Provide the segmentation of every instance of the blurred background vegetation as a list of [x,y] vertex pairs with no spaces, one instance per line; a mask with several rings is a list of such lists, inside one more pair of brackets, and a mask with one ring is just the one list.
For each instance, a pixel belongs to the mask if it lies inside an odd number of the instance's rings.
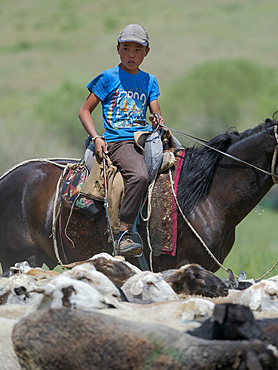
[[[278,2],[274,0],[225,0],[198,1],[180,0],[165,1],[89,0],[1,0],[0,10],[0,59],[1,88],[0,93],[0,170],[1,174],[17,163],[31,158],[58,157],[81,158],[84,152],[84,142],[86,135],[78,119],[78,111],[88,94],[86,84],[103,70],[118,64],[119,59],[116,50],[116,40],[121,29],[128,23],[139,23],[149,31],[151,51],[141,68],[157,76],[161,92],[160,102],[166,125],[209,140],[232,126],[241,131],[255,126],[278,110],[278,71],[277,24]],[[248,274],[258,273],[276,260],[276,238],[273,227],[277,218],[276,210],[277,198],[275,190],[261,203],[265,212],[253,212],[240,226],[236,244],[227,261],[232,269],[249,269]],[[99,107],[93,115],[99,133],[102,132],[101,112]],[[259,252],[258,260],[243,257],[249,248]],[[263,239],[256,237],[251,239],[257,229]],[[186,147],[194,144],[179,138]],[[238,261],[228,260],[234,255],[239,257]],[[266,254],[270,261],[263,265]]]

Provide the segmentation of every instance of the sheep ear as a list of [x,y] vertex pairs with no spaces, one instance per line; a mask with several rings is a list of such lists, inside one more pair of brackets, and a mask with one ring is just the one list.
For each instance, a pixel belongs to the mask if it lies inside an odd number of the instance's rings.
[[185,279],[185,275],[183,271],[179,270],[172,275],[164,279],[172,288],[177,294],[182,293],[183,291],[183,284]]
[[135,282],[135,283],[131,285],[130,292],[134,295],[138,295],[142,293],[143,289],[143,285],[142,281],[139,281]]
[[227,310],[227,305],[223,304],[216,304],[212,315],[211,322],[216,322],[220,324],[223,324],[224,321],[226,316]]
[[251,310],[256,310],[260,307],[262,300],[262,290],[258,289],[252,289],[251,292],[251,296],[249,306]]

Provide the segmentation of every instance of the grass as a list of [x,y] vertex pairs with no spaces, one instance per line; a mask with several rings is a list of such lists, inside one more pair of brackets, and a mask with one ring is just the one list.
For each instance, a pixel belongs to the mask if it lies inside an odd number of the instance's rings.
[[[230,268],[234,274],[239,275],[242,270],[246,272],[248,278],[252,278],[256,279],[260,277],[270,269],[278,259],[277,250],[277,241],[276,228],[274,226],[278,220],[278,212],[265,208],[261,206],[257,206],[239,225],[237,228],[235,243],[230,253],[223,264],[226,268]],[[226,278],[227,276],[226,272],[222,269],[217,272],[218,277]],[[278,267],[277,267],[266,277],[270,277],[278,274]]]
[[[210,61],[196,67],[191,72],[184,75],[169,89],[169,96],[173,98],[166,99],[162,97],[163,106],[165,109],[165,117],[166,121],[172,121],[178,123],[175,125],[183,129],[185,120],[189,126],[193,126],[195,135],[201,136],[208,140],[232,126],[234,126],[240,131],[255,125],[259,122],[256,117],[266,118],[270,112],[274,112],[277,108],[278,84],[278,76],[273,68],[262,66],[243,59],[237,59],[233,60],[228,60]],[[178,108],[183,106],[183,110]],[[193,132],[193,127],[189,129]]]
[[[86,84],[102,70],[118,63],[118,57],[115,46],[120,29],[128,23],[140,23],[148,29],[151,42],[151,51],[141,67],[157,76],[162,94],[160,99],[163,114],[168,125],[208,139],[224,131],[227,126],[236,126],[240,130],[252,127],[277,110],[277,54],[275,29],[278,3],[273,0],[260,1],[218,0],[193,2],[188,0],[174,0],[170,3],[164,0],[133,2],[125,0],[102,0],[56,1],[40,2],[33,0],[3,0],[1,4],[0,23],[0,33],[6,36],[0,39],[0,71],[2,88],[0,92],[0,135],[6,139],[0,146],[0,174],[16,163],[29,158],[49,156],[82,157],[84,150],[83,141],[86,135],[78,119],[78,110],[87,95]],[[102,130],[101,114],[99,110],[94,116],[98,131]]]
[[[3,36],[0,41],[0,73],[1,79],[0,102],[0,174],[17,163],[30,158],[53,157],[83,157],[86,134],[78,120],[78,111],[88,93],[85,85],[102,70],[116,65],[119,60],[116,51],[116,40],[121,29],[128,23],[140,23],[149,31],[151,51],[141,68],[154,74],[158,79],[161,92],[160,104],[167,125],[207,139],[224,132],[227,127],[235,126],[240,131],[253,127],[278,110],[278,90],[277,39],[276,30],[278,2],[274,0],[225,0],[198,1],[180,0],[127,1],[97,0],[93,1],[85,0],[50,0],[46,2],[34,0],[1,0],[0,31]],[[266,209],[261,217],[252,212],[238,228],[236,244],[225,262],[237,275],[241,269],[246,270],[248,276],[260,275],[276,261],[275,248],[275,236],[271,226],[275,225],[276,213]],[[102,132],[101,112],[99,107],[93,116],[98,132]],[[183,145],[193,145],[180,138]]]

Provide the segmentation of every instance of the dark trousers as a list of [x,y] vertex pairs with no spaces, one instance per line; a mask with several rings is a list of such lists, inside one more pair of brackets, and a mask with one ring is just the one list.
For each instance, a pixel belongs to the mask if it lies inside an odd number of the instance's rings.
[[148,184],[148,173],[142,150],[137,146],[133,140],[126,140],[128,141],[108,142],[107,144],[109,156],[113,164],[117,166],[126,181],[125,190],[120,210],[120,221],[130,224],[133,224],[137,215]]

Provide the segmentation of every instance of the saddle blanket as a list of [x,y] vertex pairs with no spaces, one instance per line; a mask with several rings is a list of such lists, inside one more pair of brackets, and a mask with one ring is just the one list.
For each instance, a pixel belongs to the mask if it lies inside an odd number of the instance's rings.
[[[177,245],[177,208],[175,199],[173,194],[168,172],[166,172],[159,175],[154,186],[152,194],[151,206],[150,227],[150,237],[154,256],[159,256],[161,253],[175,256]],[[177,194],[179,178],[185,154],[185,150],[180,150],[176,156],[175,166],[171,169],[173,173],[173,178],[174,182],[173,187],[175,194]]]
[[81,161],[80,163],[69,165],[64,176],[62,185],[61,194],[61,199],[66,208],[72,208],[81,212],[87,216],[92,221],[96,220],[99,215],[99,213],[103,211],[103,203],[89,198],[81,194],[81,190],[83,186],[88,175],[88,171],[84,163]]

